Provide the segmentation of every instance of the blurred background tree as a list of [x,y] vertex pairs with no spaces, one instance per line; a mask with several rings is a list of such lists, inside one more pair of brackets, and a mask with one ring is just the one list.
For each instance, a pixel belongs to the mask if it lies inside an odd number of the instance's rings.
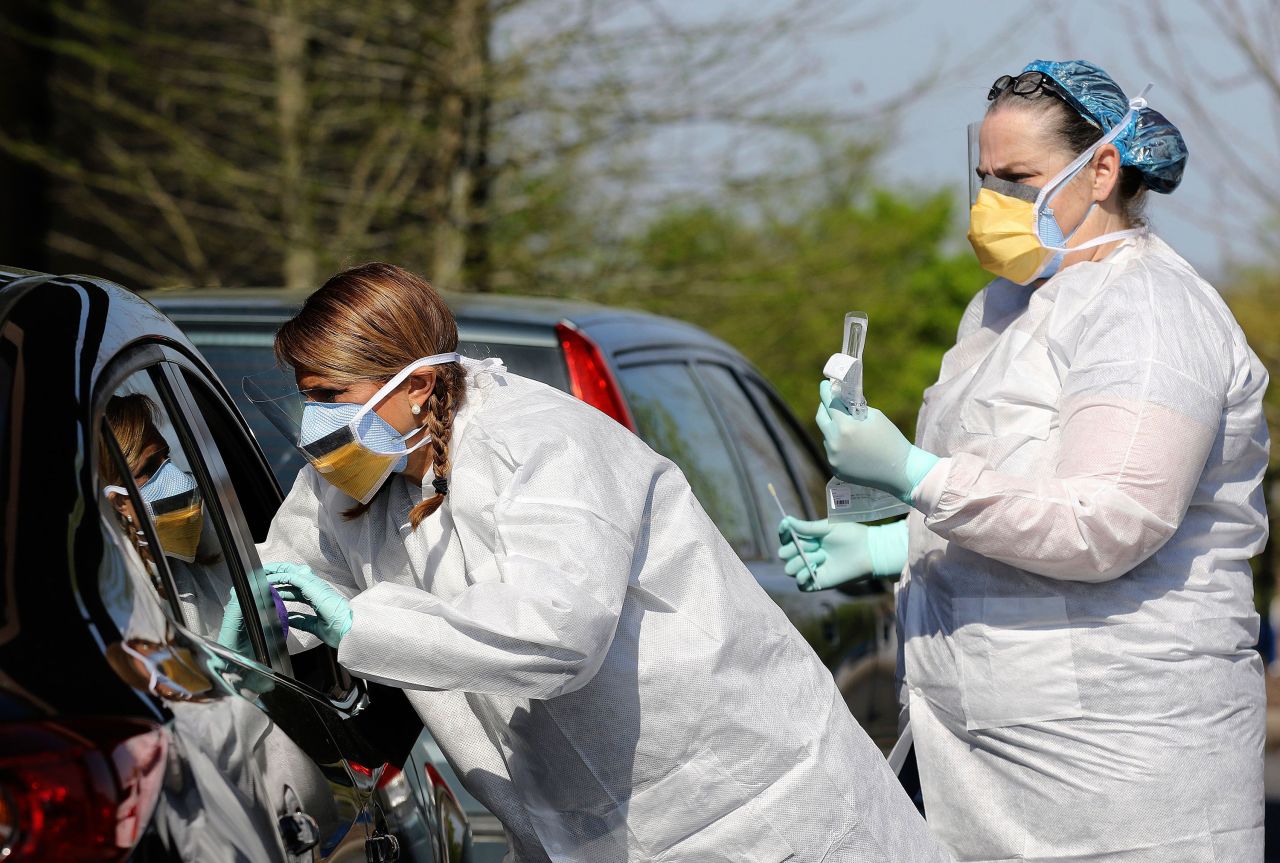
[[10,70],[26,71],[15,99],[42,100],[43,114],[24,127],[0,129],[0,154],[42,170],[52,204],[42,243],[51,269],[90,269],[137,285],[313,285],[343,263],[381,257],[427,272],[441,288],[517,290],[585,252],[583,225],[617,224],[646,169],[641,142],[657,128],[696,121],[783,129],[801,114],[765,112],[801,74],[786,48],[788,38],[816,27],[858,26],[835,0],[788,0],[767,11],[675,23],[655,4],[608,0],[318,0],[14,0],[0,15]]
[[607,282],[606,301],[628,303],[697,323],[739,348],[765,373],[802,418],[812,421],[823,364],[840,347],[844,313],[856,309],[869,313],[865,384],[869,398],[906,430],[913,430],[922,390],[936,379],[942,353],[953,343],[960,315],[978,288],[988,280],[968,250],[953,245],[955,221],[951,197],[944,192],[916,193],[876,189],[870,180],[876,149],[818,136],[811,140],[812,157],[779,160],[783,164],[813,164],[812,171],[775,176],[740,189],[726,188],[702,203],[677,205],[659,213],[631,238],[621,259],[628,265]]

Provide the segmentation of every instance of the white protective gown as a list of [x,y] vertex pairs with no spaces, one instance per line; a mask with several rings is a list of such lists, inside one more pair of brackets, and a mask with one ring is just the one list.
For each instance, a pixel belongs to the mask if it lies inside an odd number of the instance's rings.
[[944,357],[939,382],[924,393],[918,445],[945,458],[916,490],[908,568],[897,594],[906,688],[929,824],[960,861],[1113,861],[1127,863],[1251,863],[1262,860],[1264,696],[1249,559],[1262,548],[1268,529],[1260,487],[1270,445],[1261,403],[1268,377],[1219,295],[1160,239],[1150,236],[1126,242],[1104,261],[1073,265],[1035,290],[997,279],[978,295],[963,318],[957,343]]
[[605,415],[547,386],[468,361],[468,392],[454,425],[450,490],[443,508],[414,531],[406,522],[423,489],[397,476],[360,519],[342,518],[352,502],[307,467],[300,474],[260,551],[264,561],[302,562],[352,596],[353,627],[340,644],[339,661],[354,674],[404,688],[464,783],[506,825],[515,861],[778,863],[783,860],[925,863],[947,859],[870,740],[852,719],[829,673],[721,537],[676,467]]

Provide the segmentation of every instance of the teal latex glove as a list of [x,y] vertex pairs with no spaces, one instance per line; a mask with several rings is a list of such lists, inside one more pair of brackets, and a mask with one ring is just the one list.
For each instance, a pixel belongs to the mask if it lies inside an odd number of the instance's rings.
[[314,616],[293,612],[289,614],[289,626],[317,636],[335,650],[352,625],[352,610],[346,597],[323,579],[315,575],[308,566],[278,562],[264,564],[264,572],[285,601],[305,602],[316,612]]
[[217,643],[237,653],[247,656],[254,656],[253,649],[247,634],[242,612],[236,593],[233,587],[229,600],[224,607],[224,613],[219,633],[217,637]]
[[[825,519],[809,522],[788,517],[783,519],[778,528],[781,545],[777,553],[786,563],[786,573],[797,578],[798,587],[805,592],[817,591],[866,578],[897,579],[907,561],[907,523],[905,519],[883,525],[869,526],[852,522],[832,523]],[[810,574],[792,538],[792,530],[814,569],[816,576]]]
[[848,408],[832,394],[830,381],[824,380],[820,386],[821,403],[817,412],[816,421],[823,435],[828,461],[836,476],[847,482],[879,489],[894,495],[909,504],[912,492],[939,460],[937,456],[913,446],[883,413],[870,407],[865,419],[857,419],[850,415]]

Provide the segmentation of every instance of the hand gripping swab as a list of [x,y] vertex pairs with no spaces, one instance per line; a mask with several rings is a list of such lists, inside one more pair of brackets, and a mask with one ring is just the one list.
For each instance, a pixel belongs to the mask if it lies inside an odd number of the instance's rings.
[[[794,529],[788,523],[788,530],[802,560],[811,577],[811,582],[816,589],[818,587],[816,571],[809,560]],[[788,515],[782,505],[773,484],[769,482],[768,489],[776,504],[781,515],[784,520],[789,519]]]

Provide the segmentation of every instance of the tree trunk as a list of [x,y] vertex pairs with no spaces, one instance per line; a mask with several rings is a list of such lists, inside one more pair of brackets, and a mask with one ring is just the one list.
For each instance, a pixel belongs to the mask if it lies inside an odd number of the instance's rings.
[[467,262],[484,257],[472,245],[484,239],[474,228],[478,220],[474,208],[482,183],[477,176],[484,163],[487,140],[487,81],[489,57],[489,13],[487,0],[455,0],[446,11],[448,27],[445,68],[447,72],[435,125],[439,129],[428,187],[433,217],[429,240],[428,277],[440,289],[482,289],[486,286],[468,283]]
[[272,6],[270,38],[276,70],[276,96],[281,165],[280,178],[281,227],[284,238],[282,272],[285,288],[317,287],[317,255],[313,209],[305,175],[304,126],[309,108],[305,66],[308,35],[306,24],[299,15],[299,0],[280,0]]

